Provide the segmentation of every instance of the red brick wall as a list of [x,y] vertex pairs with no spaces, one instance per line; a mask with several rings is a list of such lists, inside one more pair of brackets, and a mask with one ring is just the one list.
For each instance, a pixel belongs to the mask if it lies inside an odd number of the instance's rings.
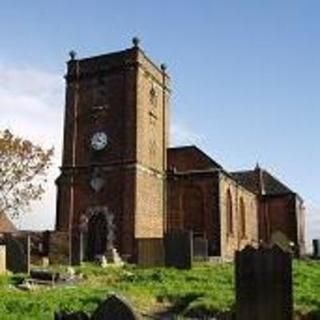
[[[57,182],[58,188],[57,219],[56,226],[58,231],[67,231],[70,227],[77,228],[81,216],[87,214],[89,207],[106,206],[114,214],[116,225],[116,244],[121,253],[136,256],[136,247],[135,238],[159,238],[163,235],[164,197],[164,175],[166,167],[166,153],[168,141],[168,107],[169,100],[168,77],[145,56],[141,50],[133,48],[121,52],[80,60],[78,65],[79,77],[77,78],[77,61],[71,61],[68,65],[63,158],[62,173]],[[97,152],[92,150],[89,140],[96,131],[105,131],[108,137],[108,145],[105,150]],[[98,168],[100,176],[104,178],[105,184],[99,192],[95,192],[90,185],[94,167]],[[157,105],[150,106],[150,89],[154,86],[158,99]],[[76,144],[76,157],[72,159],[72,143],[75,138]],[[103,111],[95,111],[94,106],[105,106]],[[73,173],[70,167],[73,163],[77,169]],[[77,116],[75,119],[75,100],[77,108]],[[70,210],[72,206],[72,199],[74,199],[74,210]]]
[[168,170],[174,170],[182,172],[192,170],[204,170],[217,168],[219,165],[214,162],[206,155],[200,150],[196,147],[192,146],[185,147],[177,148],[172,148],[168,149]]
[[182,175],[178,176],[173,175],[169,177],[167,191],[168,196],[167,207],[167,230],[182,229],[192,230],[196,234],[202,235],[209,240],[209,246],[210,254],[215,255],[220,255],[220,230],[219,219],[218,196],[218,189],[217,176],[215,173],[203,174],[198,174]]
[[260,201],[259,217],[260,222],[259,229],[259,237],[263,240],[268,242],[271,238],[273,232],[280,231],[285,234],[290,241],[297,243],[297,230],[296,207],[296,200],[293,194],[285,195],[263,197]]

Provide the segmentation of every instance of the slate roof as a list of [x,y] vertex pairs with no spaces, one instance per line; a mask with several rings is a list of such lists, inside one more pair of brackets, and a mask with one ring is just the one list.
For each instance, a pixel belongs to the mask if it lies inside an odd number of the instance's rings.
[[183,157],[187,157],[192,154],[196,154],[199,156],[198,159],[199,163],[196,165],[200,164],[201,169],[223,169],[223,168],[219,163],[214,160],[206,153],[195,145],[187,145],[185,146],[181,146],[171,147],[167,149],[168,155],[168,164],[169,166],[173,164],[174,164],[175,156],[179,154],[185,156]]
[[0,213],[0,234],[1,232],[3,233],[16,232],[17,230],[17,229],[10,219],[4,214],[2,213]]
[[296,193],[288,188],[285,184],[280,181],[267,171],[260,168],[256,168],[255,170],[232,172],[231,175],[241,184],[253,192],[257,194],[272,195],[281,195],[285,194]]

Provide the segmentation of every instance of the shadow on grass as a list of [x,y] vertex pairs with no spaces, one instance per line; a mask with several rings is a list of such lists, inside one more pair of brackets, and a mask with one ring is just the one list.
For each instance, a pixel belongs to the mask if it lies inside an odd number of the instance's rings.
[[187,319],[206,319],[209,317],[213,319],[222,320],[235,320],[234,312],[230,311],[222,312],[214,308],[206,303],[205,294],[199,293],[188,293],[188,294],[181,296],[158,297],[159,301],[167,300],[171,303],[171,307],[169,307],[165,310],[158,312],[154,314],[154,319],[184,319],[184,317]]

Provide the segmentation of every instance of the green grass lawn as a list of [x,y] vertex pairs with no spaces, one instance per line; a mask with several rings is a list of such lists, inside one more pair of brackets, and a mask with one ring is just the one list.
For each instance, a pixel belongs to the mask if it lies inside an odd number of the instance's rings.
[[[229,310],[234,303],[233,282],[233,264],[216,264],[212,265],[204,264],[196,265],[191,271],[184,271],[160,268],[154,269],[140,269],[130,265],[120,269],[114,268],[102,269],[93,265],[86,265],[76,270],[85,275],[85,279],[75,286],[59,288],[44,288],[27,292],[16,289],[14,285],[18,277],[0,277],[0,320],[28,319],[33,320],[53,319],[53,311],[60,309],[72,311],[83,310],[90,312],[94,310],[99,302],[112,292],[125,296],[135,307],[140,312],[150,314],[162,311],[170,307],[178,314],[195,314],[202,312],[212,314]],[[320,262],[294,261],[294,291],[295,309],[305,312],[314,310],[320,313]]]

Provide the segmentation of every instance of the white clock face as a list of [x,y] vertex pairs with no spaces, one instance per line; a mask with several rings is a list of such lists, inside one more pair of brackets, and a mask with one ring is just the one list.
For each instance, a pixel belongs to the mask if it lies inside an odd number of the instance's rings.
[[102,150],[106,147],[108,143],[108,139],[106,133],[102,132],[97,132],[92,136],[91,141],[91,145],[94,150],[98,151]]

